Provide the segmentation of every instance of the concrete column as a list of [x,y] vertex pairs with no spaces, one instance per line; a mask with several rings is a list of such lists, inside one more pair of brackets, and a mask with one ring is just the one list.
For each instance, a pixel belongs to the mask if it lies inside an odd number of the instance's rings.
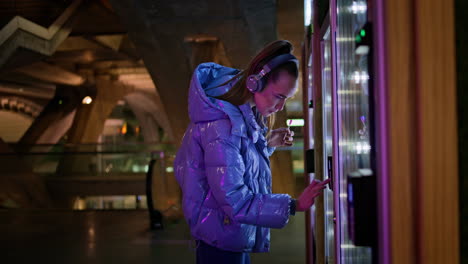
[[162,100],[166,114],[170,113],[171,117],[169,120],[176,142],[179,143],[189,122],[187,108],[188,85],[192,72],[192,67],[190,63],[191,51],[188,51],[184,43],[185,37],[200,34],[218,37],[225,46],[227,56],[232,63],[234,67],[244,67],[252,56],[265,44],[276,39],[275,1],[253,1],[253,4],[248,1],[218,1],[212,0],[176,2],[142,0],[137,3],[129,0],[110,0],[111,4],[128,30],[131,38],[145,62],[155,83]]
[[223,43],[215,36],[199,35],[194,35],[185,38],[185,42],[189,45],[189,54],[191,70],[193,71],[200,63],[207,62],[214,62],[226,66],[230,67],[232,65],[226,55]]
[[[98,139],[104,128],[105,121],[109,116],[117,103],[117,101],[123,99],[123,97],[134,90],[132,86],[123,85],[120,82],[109,80],[109,78],[104,76],[98,76],[95,80],[96,95],[91,104],[80,104],[77,108],[74,121],[68,133],[67,142],[73,145],[66,150],[73,153],[82,151],[95,152],[97,149],[78,144],[93,143],[97,143]],[[72,156],[68,155],[62,159],[57,169],[57,175],[61,175],[65,176],[73,174],[79,174],[92,175],[97,173],[97,162],[95,154],[90,153],[89,155],[76,154]]]
[[158,142],[162,139],[159,134],[159,128],[162,127],[165,133],[172,142],[173,136],[171,132],[170,127],[167,116],[165,116],[164,110],[160,104],[156,94],[149,92],[137,91],[129,94],[124,98],[127,103],[137,118],[141,126],[141,130],[144,137],[144,142]]
[[19,144],[24,145],[21,151],[29,151],[29,146],[39,144],[56,144],[61,139],[71,126],[74,118],[76,109],[80,104],[87,91],[93,92],[87,87],[58,86],[56,90],[54,98],[50,100],[50,101],[21,138]]
[[117,103],[117,101],[123,99],[123,97],[129,93],[134,91],[134,87],[125,85],[119,82],[110,80],[107,76],[98,76],[95,81],[96,95],[91,104],[80,104],[77,109],[76,116],[68,135],[68,143],[78,144],[85,143],[96,143],[100,134],[102,133],[105,121],[111,113]]

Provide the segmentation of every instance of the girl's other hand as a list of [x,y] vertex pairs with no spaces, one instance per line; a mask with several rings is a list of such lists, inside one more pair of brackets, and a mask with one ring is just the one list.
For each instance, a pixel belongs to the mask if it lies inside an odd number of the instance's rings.
[[283,127],[271,131],[268,140],[268,146],[271,147],[292,146],[293,144],[293,140],[294,132],[289,129],[290,128]]

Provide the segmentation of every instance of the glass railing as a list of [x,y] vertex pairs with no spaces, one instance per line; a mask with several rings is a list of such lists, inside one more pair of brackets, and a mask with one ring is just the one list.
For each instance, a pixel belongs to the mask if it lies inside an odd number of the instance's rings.
[[[79,210],[140,209],[152,208],[160,212],[167,217],[181,217],[180,206],[180,189],[174,175],[173,164],[177,148],[173,145],[165,144],[145,144],[130,143],[126,144],[67,144],[45,145],[26,145],[8,144],[14,152],[0,153],[0,157],[14,156],[22,160],[25,166],[29,166],[32,172],[44,179],[49,191],[53,191],[57,182],[66,188],[76,193],[73,209]],[[139,191],[116,194],[110,193],[115,186],[102,185],[96,184],[96,181],[117,182],[122,186],[122,182],[127,180],[140,182]],[[293,160],[302,157],[302,143],[299,139],[294,146],[278,148],[276,152],[289,151],[293,152]],[[90,186],[94,189],[100,186],[104,188],[102,192],[86,193],[86,186]],[[300,170],[303,164],[297,164],[296,170]],[[73,187],[78,181],[80,186]],[[61,197],[52,197],[59,200]],[[122,192],[121,186],[118,191]]]
[[32,167],[32,172],[40,175],[57,177],[94,176],[121,176],[144,175],[148,170],[148,166],[152,158],[159,160],[161,173],[164,174],[166,170],[171,170],[171,164],[166,164],[166,161],[171,159],[175,152],[175,146],[162,144],[119,143],[121,144],[62,144],[50,145],[46,144],[38,145],[29,145],[9,144],[14,153],[1,153],[1,155],[14,155],[20,158],[28,165]]
[[[57,194],[57,183],[64,188],[66,193],[75,192],[73,210],[145,209],[151,210],[151,215],[156,211],[165,212],[178,207],[180,202],[180,191],[173,174],[173,162],[176,150],[174,145],[166,144],[131,143],[122,143],[118,144],[55,144],[29,145],[9,144],[10,152],[0,153],[0,157],[7,158],[20,159],[20,164],[43,179],[53,200],[65,198]],[[88,192],[88,186],[95,191]],[[102,192],[95,189],[103,187]],[[25,169],[18,169],[19,174]],[[174,214],[178,213],[168,212]]]

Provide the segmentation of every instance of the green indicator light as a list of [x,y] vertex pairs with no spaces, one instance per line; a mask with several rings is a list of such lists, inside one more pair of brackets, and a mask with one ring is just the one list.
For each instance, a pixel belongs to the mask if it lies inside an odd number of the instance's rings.
[[58,104],[59,103],[60,106],[63,102],[62,100],[59,100]]
[[361,36],[357,35],[356,38],[356,42],[359,43],[363,40],[362,39]]
[[366,31],[363,29],[361,29],[360,32],[360,36],[365,37],[366,35]]

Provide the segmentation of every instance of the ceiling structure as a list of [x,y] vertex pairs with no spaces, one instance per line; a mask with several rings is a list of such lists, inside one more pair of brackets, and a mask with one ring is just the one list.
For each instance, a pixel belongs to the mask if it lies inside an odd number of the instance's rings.
[[[203,61],[210,60],[241,69],[263,45],[278,38],[288,39],[295,45],[295,55],[300,57],[301,43],[303,36],[303,12],[302,1],[273,0],[257,1],[240,0],[162,1],[103,0],[99,1],[73,0],[17,0],[0,2],[0,98],[6,102],[12,102],[17,98],[22,98],[24,106],[16,114],[26,115],[35,120],[29,129],[37,129],[39,125],[35,123],[53,119],[51,126],[73,128],[73,117],[79,110],[82,97],[88,94],[97,94],[96,80],[106,80],[108,89],[117,86],[126,87],[121,99],[126,101],[141,122],[152,123],[146,132],[148,136],[159,126],[172,135],[175,141],[181,137],[188,121],[186,106],[187,88],[194,66]],[[66,111],[68,117],[50,117],[52,112],[62,108],[54,108],[49,105],[56,99],[62,104],[59,98],[70,98],[75,103]],[[56,143],[59,134],[39,142],[36,138],[28,143]],[[295,97],[296,104],[301,101],[300,96]],[[43,109],[51,109],[48,116]],[[0,120],[4,120],[0,110]]]

